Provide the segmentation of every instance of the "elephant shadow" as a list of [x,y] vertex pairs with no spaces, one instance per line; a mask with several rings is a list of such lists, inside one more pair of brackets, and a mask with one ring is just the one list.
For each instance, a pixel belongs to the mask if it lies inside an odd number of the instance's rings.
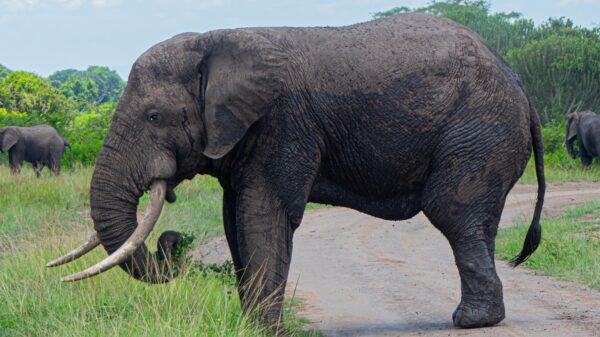
[[437,332],[446,335],[452,331],[458,330],[451,322],[446,319],[428,322],[420,321],[407,321],[395,323],[354,323],[337,325],[331,329],[322,330],[325,335],[350,337],[387,336],[400,336],[416,334],[428,336]]

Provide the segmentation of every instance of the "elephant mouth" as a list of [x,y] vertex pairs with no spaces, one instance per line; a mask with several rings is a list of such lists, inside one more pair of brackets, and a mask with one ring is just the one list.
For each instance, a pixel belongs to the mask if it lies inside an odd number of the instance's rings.
[[[146,209],[142,220],[128,239],[117,250],[100,262],[85,270],[60,279],[65,282],[71,282],[80,280],[94,276],[104,272],[125,261],[142,245],[153,229],[161,213],[164,203],[170,190],[174,199],[173,185],[169,190],[167,180],[155,180],[150,187],[150,200]],[[47,263],[47,267],[53,267],[70,262],[84,255],[96,247],[101,243],[97,234],[93,234],[84,244],[63,256]]]

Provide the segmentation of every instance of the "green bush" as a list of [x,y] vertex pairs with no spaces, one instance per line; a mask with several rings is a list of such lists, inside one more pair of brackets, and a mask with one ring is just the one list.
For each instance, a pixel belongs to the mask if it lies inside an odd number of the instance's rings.
[[565,148],[564,146],[566,129],[566,123],[563,121],[550,124],[542,128],[542,135],[544,146],[544,150],[546,154],[556,153]]
[[29,119],[26,113],[15,111],[8,111],[4,108],[0,108],[0,127],[7,126],[24,126],[28,125]]

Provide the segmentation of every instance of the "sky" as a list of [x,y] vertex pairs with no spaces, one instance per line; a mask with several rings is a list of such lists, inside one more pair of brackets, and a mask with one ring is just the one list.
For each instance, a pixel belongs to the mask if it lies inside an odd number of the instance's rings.
[[[90,65],[104,65],[116,70],[125,80],[135,59],[154,44],[182,32],[204,32],[216,29],[261,26],[339,26],[370,20],[374,13],[398,6],[406,6],[412,8],[426,6],[431,0],[187,0],[0,0],[0,63],[11,69],[32,71],[45,77],[58,70],[70,68],[83,69]],[[517,11],[539,23],[550,17],[564,16],[573,19],[576,24],[588,27],[600,26],[600,0],[492,0],[492,11]]]

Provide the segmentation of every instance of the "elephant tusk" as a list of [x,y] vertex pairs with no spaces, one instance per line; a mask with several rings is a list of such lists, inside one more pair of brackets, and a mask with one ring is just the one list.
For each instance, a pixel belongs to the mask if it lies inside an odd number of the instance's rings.
[[83,271],[62,278],[62,282],[71,282],[80,280],[94,276],[106,271],[123,262],[133,254],[144,242],[151,232],[159,217],[165,200],[166,190],[166,181],[162,180],[158,180],[152,184],[151,189],[150,201],[141,223],[137,227],[132,234],[122,246],[105,259],[93,266]]
[[95,232],[85,243],[78,247],[73,250],[67,254],[59,258],[53,260],[47,263],[45,267],[53,267],[57,266],[74,261],[75,260],[91,251],[101,243],[98,236]]

